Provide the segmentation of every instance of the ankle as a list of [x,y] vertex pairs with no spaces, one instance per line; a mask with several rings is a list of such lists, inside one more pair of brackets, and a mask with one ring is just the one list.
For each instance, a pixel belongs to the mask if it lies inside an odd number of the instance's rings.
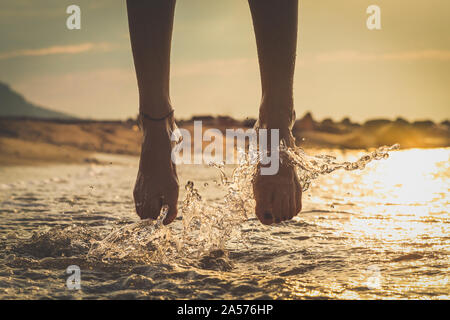
[[169,97],[163,98],[158,98],[146,99],[140,98],[139,108],[139,112],[146,115],[151,118],[155,119],[159,119],[163,118],[169,114],[173,109]]
[[262,103],[259,112],[259,117],[258,121],[260,128],[273,129],[279,129],[282,131],[288,131],[290,132],[294,124],[296,116],[294,108],[292,103],[288,102],[281,102],[277,103]]
[[139,120],[140,126],[143,132],[144,139],[147,138],[166,138],[170,139],[172,133],[176,127],[173,112],[171,113],[169,112],[166,117],[163,116],[162,118],[157,120],[153,120],[150,118],[143,116],[142,113],[139,116]]

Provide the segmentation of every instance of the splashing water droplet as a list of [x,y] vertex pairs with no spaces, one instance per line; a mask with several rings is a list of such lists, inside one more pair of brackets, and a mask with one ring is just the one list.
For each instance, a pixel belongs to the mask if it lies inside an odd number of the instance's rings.
[[[119,259],[127,259],[140,262],[176,261],[179,265],[185,258],[200,257],[216,250],[225,250],[227,242],[231,239],[237,244],[246,245],[246,236],[241,231],[242,225],[254,211],[255,203],[253,195],[252,180],[257,171],[257,164],[254,160],[255,155],[241,150],[239,154],[239,164],[229,177],[225,174],[223,163],[210,163],[209,166],[217,169],[220,175],[221,185],[215,179],[216,186],[221,186],[225,189],[226,193],[222,201],[218,202],[204,200],[196,189],[193,181],[188,181],[185,186],[187,192],[178,211],[182,216],[182,229],[164,226],[163,221],[167,214],[169,209],[167,205],[163,206],[157,221],[145,220],[131,224],[114,231],[101,241],[94,243],[89,252],[89,257],[109,262]],[[356,162],[338,162],[335,157],[328,155],[322,155],[312,156],[307,154],[300,148],[288,148],[281,144],[280,149],[280,157],[290,165],[295,167],[303,191],[307,191],[311,185],[312,181],[323,175],[329,174],[339,169],[350,170],[364,169],[369,162],[388,158],[390,151],[399,150],[399,145],[384,146],[362,156]]]

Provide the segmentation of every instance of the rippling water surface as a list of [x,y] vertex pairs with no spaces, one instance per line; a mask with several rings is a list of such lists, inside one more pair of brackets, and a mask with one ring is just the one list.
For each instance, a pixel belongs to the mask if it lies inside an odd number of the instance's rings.
[[[402,298],[449,299],[449,252],[450,149],[425,149],[394,151],[389,158],[369,163],[364,170],[334,172],[314,180],[303,196],[303,212],[292,221],[269,227],[261,225],[252,214],[244,215],[252,201],[240,186],[231,184],[225,187],[217,169],[205,166],[181,166],[178,171],[182,188],[179,203],[183,216],[166,228],[154,223],[140,222],[135,214],[131,193],[137,170],[138,158],[107,156],[112,165],[59,165],[32,167],[0,167],[0,299],[37,298],[106,298],[202,298],[206,299],[239,298],[283,298],[287,299],[320,298]],[[68,290],[66,286],[66,267],[77,264],[81,270],[81,290]],[[354,161],[364,153],[321,149],[320,153],[333,154],[343,161]],[[242,215],[230,214],[229,210],[239,211],[242,204]],[[232,168],[224,168],[227,177],[231,177]],[[236,202],[235,196],[249,201]]]

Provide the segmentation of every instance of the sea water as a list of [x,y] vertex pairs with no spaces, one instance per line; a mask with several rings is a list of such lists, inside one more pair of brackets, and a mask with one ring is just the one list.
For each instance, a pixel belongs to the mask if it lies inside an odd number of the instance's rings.
[[[179,218],[168,227],[161,224],[166,207],[157,221],[138,221],[131,194],[137,168],[137,159],[120,157],[110,166],[56,166],[36,168],[5,168],[1,170],[0,234],[3,239],[0,249],[0,298],[333,298],[448,298],[448,239],[449,224],[448,205],[450,168],[449,163],[450,149],[415,149],[392,152],[389,161],[371,161],[387,158],[395,146],[381,148],[372,152],[324,150],[324,155],[308,155],[302,149],[286,150],[286,160],[297,168],[304,192],[302,213],[290,221],[269,227],[261,225],[254,215],[251,179],[255,169],[243,156],[239,166],[179,166],[180,181]],[[77,264],[81,271],[81,290],[70,291],[66,286],[66,267]]]

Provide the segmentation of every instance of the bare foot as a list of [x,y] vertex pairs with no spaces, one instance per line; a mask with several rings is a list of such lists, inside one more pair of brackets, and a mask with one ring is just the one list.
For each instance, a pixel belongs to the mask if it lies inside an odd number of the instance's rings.
[[[274,175],[261,175],[259,169],[253,180],[253,190],[256,202],[255,214],[263,224],[268,225],[292,219],[295,216],[301,211],[302,205],[301,201],[302,193],[301,187],[296,173],[294,168],[285,163],[281,162],[278,173]],[[287,146],[291,147],[295,146],[295,141],[289,129],[283,134],[280,129],[280,139],[283,139]]]
[[133,194],[137,213],[141,219],[157,219],[160,213],[161,207],[166,204],[170,207],[167,215],[163,222],[165,225],[170,223],[177,217],[177,203],[179,191],[178,179],[175,165],[171,159],[172,143],[170,138],[175,126],[173,115],[167,119],[160,121],[152,121],[147,119],[143,119],[142,124],[144,133],[140,160],[139,169]]

